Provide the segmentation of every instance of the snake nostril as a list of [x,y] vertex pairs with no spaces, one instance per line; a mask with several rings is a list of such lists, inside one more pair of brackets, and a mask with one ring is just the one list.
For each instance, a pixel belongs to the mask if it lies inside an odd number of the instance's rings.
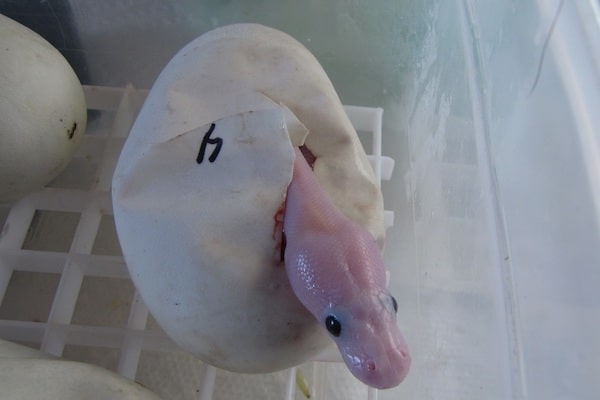
[[376,369],[376,367],[375,362],[371,361],[367,361],[367,367],[369,371],[375,371]]

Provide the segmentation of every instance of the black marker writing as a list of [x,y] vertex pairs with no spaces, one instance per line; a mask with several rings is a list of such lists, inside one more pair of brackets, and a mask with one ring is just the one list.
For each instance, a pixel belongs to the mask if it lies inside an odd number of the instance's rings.
[[205,134],[202,141],[196,160],[197,163],[200,164],[204,161],[204,155],[206,151],[207,144],[216,145],[215,149],[212,152],[208,159],[211,163],[215,161],[221,149],[223,142],[223,138],[211,138],[210,136],[215,129],[215,125],[216,124],[212,123],[209,129]]

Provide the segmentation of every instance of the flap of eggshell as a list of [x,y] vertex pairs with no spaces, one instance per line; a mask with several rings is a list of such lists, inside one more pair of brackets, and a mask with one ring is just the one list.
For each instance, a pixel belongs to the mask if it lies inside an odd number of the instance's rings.
[[182,347],[217,367],[240,372],[269,372],[299,364],[323,350],[331,342],[324,330],[294,296],[279,258],[281,247],[281,212],[292,173],[294,155],[293,146],[306,145],[316,157],[314,169],[320,183],[341,211],[370,230],[382,247],[384,238],[382,198],[372,171],[356,134],[341,105],[334,88],[316,59],[298,42],[282,32],[256,24],[242,24],[220,28],[205,34],[184,47],[170,62],[157,79],[132,129],[119,159],[113,181],[113,205],[117,230],[125,259],[133,281],[152,314],[169,336]]

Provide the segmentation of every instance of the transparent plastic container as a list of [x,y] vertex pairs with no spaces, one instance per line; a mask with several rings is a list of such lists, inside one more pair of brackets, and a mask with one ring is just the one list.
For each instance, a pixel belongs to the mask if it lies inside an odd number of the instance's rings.
[[[600,6],[596,0],[510,0],[505,2],[396,0],[368,2],[272,1],[254,2],[86,2],[41,2],[42,9],[1,3],[0,11],[39,30],[72,62],[86,88],[90,111],[89,131],[72,165],[46,189],[16,204],[0,206],[0,335],[64,357],[101,365],[137,380],[167,399],[303,398],[293,385],[293,370],[269,375],[238,375],[214,370],[177,349],[162,333],[141,302],[127,276],[114,231],[109,194],[111,172],[129,128],[153,80],[177,50],[207,29],[233,22],[260,22],[291,34],[313,52],[330,77],[344,104],[364,105],[373,116],[383,109],[381,144],[384,176],[395,159],[393,176],[382,183],[385,205],[396,217],[388,232],[385,260],[391,274],[390,285],[399,303],[398,319],[413,354],[410,376],[397,388],[377,393],[354,380],[339,362],[316,362],[301,366],[315,398],[340,399],[538,399],[596,399],[600,394],[600,251]],[[360,133],[368,153],[379,151],[366,133]]]

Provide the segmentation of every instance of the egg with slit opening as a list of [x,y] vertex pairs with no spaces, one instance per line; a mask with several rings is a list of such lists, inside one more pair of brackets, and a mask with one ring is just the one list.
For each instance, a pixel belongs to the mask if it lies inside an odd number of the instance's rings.
[[[208,363],[226,370],[249,373],[270,372],[297,365],[316,356],[333,343],[330,334],[295,294],[286,271],[284,223],[287,191],[293,178],[296,152],[303,148],[319,186],[341,214],[361,227],[375,252],[381,252],[385,236],[382,195],[366,155],[331,82],[314,56],[304,46],[283,32],[256,24],[240,24],[217,28],[192,41],[175,55],[155,82],[131,130],[118,161],[111,188],[117,233],[132,280],[157,322],[178,345]],[[389,295],[385,313],[393,309]],[[395,321],[395,315],[386,316],[385,322]]]
[[86,128],[87,112],[83,89],[74,71],[59,51],[35,32],[7,17],[0,15],[0,202],[14,201],[31,192],[42,188],[58,175],[68,164],[79,145],[82,136]]

